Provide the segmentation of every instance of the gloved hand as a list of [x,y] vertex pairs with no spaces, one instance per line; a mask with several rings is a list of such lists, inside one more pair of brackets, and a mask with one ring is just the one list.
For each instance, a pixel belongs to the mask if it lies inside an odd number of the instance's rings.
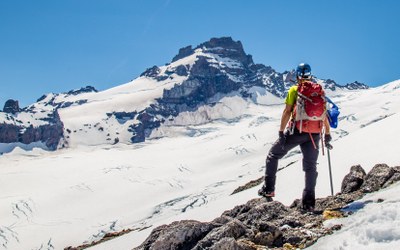
[[283,131],[279,131],[279,143],[282,148],[283,149],[285,145],[286,140],[286,136]]
[[326,148],[330,150],[334,148],[333,147],[330,143],[332,140],[332,138],[330,134],[325,134],[324,138],[325,144],[326,147],[328,147]]

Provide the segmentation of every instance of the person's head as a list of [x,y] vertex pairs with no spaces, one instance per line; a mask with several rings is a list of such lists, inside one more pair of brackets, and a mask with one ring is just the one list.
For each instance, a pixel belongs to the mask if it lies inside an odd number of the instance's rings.
[[296,75],[298,80],[306,79],[310,79],[311,77],[311,68],[309,64],[305,63],[300,63],[297,67],[296,71]]

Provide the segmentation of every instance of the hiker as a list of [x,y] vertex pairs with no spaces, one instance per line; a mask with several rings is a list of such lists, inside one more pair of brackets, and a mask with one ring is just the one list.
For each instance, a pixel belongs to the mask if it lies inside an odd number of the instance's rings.
[[279,139],[274,143],[267,156],[266,161],[266,166],[265,183],[258,192],[259,195],[271,200],[274,195],[277,167],[278,169],[278,160],[285,156],[294,147],[299,146],[303,155],[303,170],[305,173],[305,187],[302,196],[302,209],[309,211],[314,210],[315,204],[315,189],[318,172],[316,168],[319,151],[319,142],[323,132],[325,145],[331,149],[330,143],[331,139],[329,122],[326,116],[326,103],[322,86],[312,81],[311,74],[311,66],[305,63],[300,63],[296,70],[297,85],[291,87],[288,92],[285,102],[286,105],[281,118],[279,133]]

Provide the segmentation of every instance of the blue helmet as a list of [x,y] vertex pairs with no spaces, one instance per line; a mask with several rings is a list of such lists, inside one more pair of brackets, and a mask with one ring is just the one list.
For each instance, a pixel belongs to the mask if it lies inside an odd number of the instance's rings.
[[309,64],[306,63],[302,63],[298,65],[296,71],[296,76],[299,78],[310,78],[311,76],[311,68]]

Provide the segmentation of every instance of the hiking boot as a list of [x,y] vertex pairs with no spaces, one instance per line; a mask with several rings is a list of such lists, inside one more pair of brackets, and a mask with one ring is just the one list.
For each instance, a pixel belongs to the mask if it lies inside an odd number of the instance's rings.
[[303,192],[302,201],[302,208],[303,210],[311,212],[314,211],[315,205],[315,192],[313,191],[304,190]]
[[258,195],[266,198],[271,198],[275,196],[275,195],[274,191],[266,191],[263,186],[259,191],[258,189]]
[[302,210],[304,210],[306,212],[314,212],[314,208],[315,210],[314,206],[307,204],[302,204]]

